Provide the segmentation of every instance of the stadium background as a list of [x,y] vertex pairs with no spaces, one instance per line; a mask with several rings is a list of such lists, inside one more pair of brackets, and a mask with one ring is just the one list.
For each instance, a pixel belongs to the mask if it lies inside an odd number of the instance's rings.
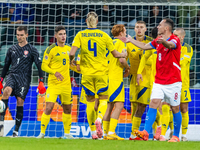
[[[38,49],[42,59],[44,51],[51,43],[55,42],[53,35],[53,30],[56,25],[65,25],[68,37],[66,42],[70,45],[77,32],[87,28],[85,22],[86,14],[91,10],[96,12],[99,16],[99,21],[98,28],[101,29],[107,33],[112,37],[110,32],[113,25],[117,23],[125,24],[128,34],[135,36],[134,27],[135,22],[139,20],[144,20],[147,24],[148,31],[147,29],[146,35],[150,35],[151,28],[157,25],[162,18],[169,17],[175,22],[175,27],[183,26],[186,32],[185,42],[191,45],[194,49],[194,54],[192,60],[190,69],[191,93],[192,102],[189,105],[190,126],[189,129],[188,134],[198,135],[194,130],[199,129],[200,119],[200,93],[199,88],[192,88],[193,85],[200,82],[197,77],[199,72],[198,67],[198,52],[199,54],[198,47],[199,28],[197,20],[200,15],[199,10],[200,3],[186,0],[180,4],[180,0],[175,1],[145,0],[141,1],[137,0],[128,1],[124,0],[123,3],[119,0],[111,1],[73,1],[20,1],[1,1],[0,16],[1,14],[0,31],[1,32],[0,43],[1,47],[0,52],[0,69],[2,70],[7,49],[13,44],[17,42],[15,35],[15,28],[21,24],[29,26],[29,36],[28,41]],[[45,107],[44,97],[37,96],[36,89],[38,78],[36,66],[34,64],[32,74],[32,83],[24,105],[24,118],[19,133],[20,136],[38,136],[40,129],[40,123],[41,115]],[[73,99],[72,118],[73,122],[71,132],[75,137],[90,137],[90,135],[85,112],[86,105],[79,100],[81,87],[80,83],[81,76],[71,71],[73,90]],[[119,120],[119,124],[116,132],[122,137],[128,138],[130,136],[131,126],[129,94],[129,83],[127,78],[124,79],[126,91],[125,94],[125,106]],[[59,137],[63,135],[63,128],[61,118],[62,112],[62,108],[58,99],[51,116],[51,121],[47,129],[46,135],[52,137]],[[6,113],[6,124],[5,135],[11,135],[16,113],[16,101],[15,97],[10,97],[9,102],[9,108]],[[181,10],[186,11],[186,22],[182,24],[180,20],[181,15],[177,12]],[[143,128],[146,112],[142,118],[141,130]],[[156,19],[153,14],[153,9],[158,12]],[[196,136],[188,140],[200,140],[197,136]],[[72,17],[74,12],[78,13],[76,18]],[[45,74],[45,85],[47,82],[47,74]],[[196,12],[195,17],[191,16],[192,12]],[[24,20],[18,24],[15,22],[18,20]],[[188,6],[189,8],[183,6]]]

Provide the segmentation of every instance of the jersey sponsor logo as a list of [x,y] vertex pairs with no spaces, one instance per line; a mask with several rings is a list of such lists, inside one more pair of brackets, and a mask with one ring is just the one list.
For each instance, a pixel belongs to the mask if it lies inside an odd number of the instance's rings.
[[27,56],[29,52],[26,50],[24,52],[24,57],[28,57]]
[[56,56],[60,56],[59,52],[58,54],[57,52]]
[[46,61],[48,58],[48,56],[46,54],[45,57]]

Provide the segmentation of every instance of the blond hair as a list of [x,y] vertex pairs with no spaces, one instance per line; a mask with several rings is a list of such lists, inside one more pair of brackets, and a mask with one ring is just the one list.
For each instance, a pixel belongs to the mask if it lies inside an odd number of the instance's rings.
[[87,15],[87,26],[91,28],[95,28],[97,24],[98,18],[98,16],[95,12],[91,11],[93,12],[89,12]]

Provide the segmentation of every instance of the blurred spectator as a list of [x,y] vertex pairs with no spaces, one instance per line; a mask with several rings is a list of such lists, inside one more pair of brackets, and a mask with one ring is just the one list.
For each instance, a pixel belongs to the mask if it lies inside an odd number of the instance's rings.
[[122,5],[124,6],[117,5],[116,8],[116,20],[117,24],[123,24],[129,26],[135,26],[136,21],[137,23],[136,16],[138,16],[138,11],[134,11],[136,10],[134,6],[130,6]]
[[93,11],[97,13],[98,17],[98,25],[103,26],[109,26],[114,25],[114,21],[115,11],[113,6],[109,5],[110,6],[106,5],[98,5],[97,4],[96,9],[91,9],[90,7],[90,11]]
[[147,22],[149,22],[151,27],[159,26],[157,25],[160,23],[162,19],[162,11],[160,11],[161,7],[155,6],[151,7],[150,8],[150,14],[149,21]]
[[68,27],[67,30],[67,43],[71,44],[74,38],[74,37],[78,32],[79,31],[83,29],[82,25],[86,25],[86,21],[85,23],[87,12],[88,14],[88,6],[84,5],[63,5],[64,24],[67,25],[72,26],[77,25],[81,27]]
[[[194,4],[194,6],[178,6],[178,17],[179,15],[178,19],[179,17],[178,21],[178,25],[181,27],[189,26],[193,24],[195,22],[194,19],[196,17],[198,9],[198,6]],[[198,1],[196,0],[178,0],[179,3],[190,3],[192,4]],[[186,24],[186,18],[188,18],[187,15],[189,11],[190,16],[189,21],[189,25]]]
[[175,6],[169,5],[171,6],[166,5],[164,6],[162,6],[162,14],[164,18],[169,18],[173,20],[175,25],[176,25],[177,21],[177,6],[173,5]]
[[[36,40],[35,38],[36,44],[43,45],[45,40],[46,41],[48,42],[44,44],[47,45],[49,45],[55,42],[56,42],[54,36],[54,26],[59,25],[61,24],[62,16],[62,5],[48,4],[37,4],[36,7],[36,24],[43,25],[42,27],[36,27]],[[48,26],[49,25],[51,26]]]
[[3,23],[8,23],[10,20],[10,12],[12,14],[14,12],[14,8],[12,8],[12,4],[10,3],[0,3],[0,21]]
[[197,17],[195,19],[196,22],[194,23],[192,27],[194,27],[194,28],[192,32],[193,42],[193,48],[195,52],[196,50],[196,59],[195,57],[196,63],[196,71],[195,69],[196,75],[196,84],[192,87],[196,88],[200,88],[200,10],[198,10]]
[[[7,32],[4,38],[5,39],[6,39],[4,43],[2,44],[14,44],[15,40],[14,39],[15,35],[14,31],[15,33],[15,28],[19,27],[18,26],[17,24],[28,24],[34,23],[34,14],[35,10],[34,9],[34,5],[30,4],[24,4],[18,3],[20,4],[15,4],[15,6],[11,7],[10,5],[10,10],[9,10],[11,14],[10,15],[10,22],[11,24],[15,24],[17,25],[12,26],[8,26],[7,30],[6,30]],[[34,39],[30,39],[31,42]],[[30,38],[32,38],[31,35]]]

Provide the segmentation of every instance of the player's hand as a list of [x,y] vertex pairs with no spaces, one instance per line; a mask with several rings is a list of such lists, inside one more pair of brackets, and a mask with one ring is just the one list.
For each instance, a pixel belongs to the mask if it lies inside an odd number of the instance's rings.
[[161,44],[165,41],[164,38],[161,37],[157,39],[159,40],[155,41],[159,44]]
[[1,78],[0,76],[0,95],[2,95],[3,83],[2,85],[3,80],[2,76]]
[[128,77],[130,72],[130,69],[129,68],[125,69],[125,71],[123,77]]
[[141,81],[143,81],[142,74],[137,74],[137,83],[139,86],[139,82],[141,78]]
[[78,69],[76,70],[80,72],[81,70],[80,69],[80,65],[78,63],[76,67]]
[[37,88],[37,92],[38,90],[39,94],[44,95],[46,92],[46,88],[44,87],[44,83],[40,81],[38,87]]
[[76,62],[74,58],[73,60],[70,61],[70,65],[76,66]]
[[129,35],[126,37],[121,37],[119,38],[122,42],[127,43],[131,41],[132,39],[133,38]]
[[65,78],[58,72],[56,72],[55,75],[58,81],[61,81]]
[[127,56],[127,51],[125,50],[123,50],[121,54],[123,54],[122,57],[122,58],[126,58]]

